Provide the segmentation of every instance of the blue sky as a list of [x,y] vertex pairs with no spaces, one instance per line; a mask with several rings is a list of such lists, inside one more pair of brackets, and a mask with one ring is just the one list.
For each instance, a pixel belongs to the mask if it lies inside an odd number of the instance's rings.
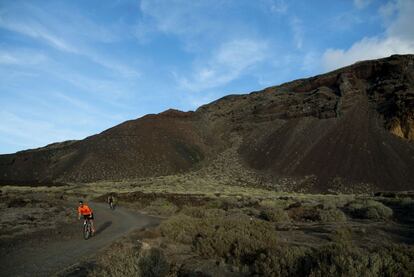
[[86,1],[82,0],[64,1],[12,1],[0,0],[0,153],[9,153],[58,141],[84,138],[127,120],[172,108],[188,111],[228,94],[246,93],[295,79],[319,74],[360,60],[388,56],[394,53],[414,53],[414,33],[413,29],[414,0],[347,0],[327,1],[247,0],[196,0]]

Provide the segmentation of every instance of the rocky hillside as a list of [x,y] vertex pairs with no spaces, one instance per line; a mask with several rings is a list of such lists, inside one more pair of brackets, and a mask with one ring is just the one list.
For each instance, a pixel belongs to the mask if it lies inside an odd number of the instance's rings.
[[404,55],[362,62],[325,74],[306,79],[298,80],[244,95],[230,95],[202,107],[193,112],[183,112],[171,110],[155,115],[150,115],[123,123],[99,134],[82,140],[53,144],[39,149],[29,150],[7,155],[0,155],[0,183],[88,182],[98,180],[114,180],[175,174],[199,170],[209,166],[232,148],[237,160],[246,170],[275,179],[282,177],[311,178],[313,190],[324,191],[335,186],[368,186],[375,189],[398,190],[414,189],[414,55]]

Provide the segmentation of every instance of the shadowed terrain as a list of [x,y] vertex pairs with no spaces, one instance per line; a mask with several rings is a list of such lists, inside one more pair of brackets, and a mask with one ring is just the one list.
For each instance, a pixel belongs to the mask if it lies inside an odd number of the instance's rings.
[[[51,234],[47,237],[26,236],[14,242],[5,243],[0,246],[0,275],[5,276],[49,276],[58,272],[78,262],[89,258],[106,246],[135,229],[150,225],[158,224],[158,219],[150,217],[119,208],[114,211],[110,210],[107,205],[100,203],[91,203],[95,213],[99,215],[100,221],[96,220],[96,236],[86,241],[83,239],[81,231],[82,221],[76,222],[66,226],[64,231],[60,230],[58,235]],[[75,211],[71,217],[76,217]]]
[[103,132],[80,141],[71,141],[53,144],[42,148],[0,156],[0,184],[86,182],[162,176],[199,171],[214,164],[219,158],[226,159],[229,149],[234,149],[233,158],[241,165],[240,170],[249,170],[258,176],[269,178],[291,177],[312,179],[309,191],[321,191],[341,187],[365,187],[369,189],[398,190],[413,189],[414,182],[414,55],[395,56],[383,59],[361,62],[329,73],[280,85],[244,95],[230,95],[201,107],[194,112],[183,112],[172,110],[125,122]]

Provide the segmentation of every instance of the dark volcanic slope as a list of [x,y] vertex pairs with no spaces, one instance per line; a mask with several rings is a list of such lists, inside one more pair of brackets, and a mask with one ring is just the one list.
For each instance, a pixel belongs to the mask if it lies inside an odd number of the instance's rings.
[[238,152],[245,165],[262,174],[273,176],[300,176],[315,175],[318,180],[315,189],[323,191],[338,177],[351,183],[371,183],[382,189],[414,189],[414,55],[404,55],[378,60],[361,62],[320,76],[299,80],[246,95],[231,95],[199,108],[196,112],[185,113],[176,111],[169,111],[156,115],[151,115],[121,124],[100,134],[81,141],[58,144],[35,150],[0,156],[0,182],[87,181],[106,179],[112,180],[135,177],[164,175],[192,170],[209,162],[218,154],[231,145],[232,138],[241,137],[242,142]]
[[19,152],[15,154],[0,156],[0,168],[2,183],[31,183],[35,182],[48,183],[59,181],[68,182],[74,181],[113,180],[128,178],[174,174],[188,170],[212,151],[209,145],[215,141],[201,130],[196,114],[170,110],[157,115],[148,115],[136,120],[128,121],[94,136],[89,137],[84,140],[52,145],[38,149]]

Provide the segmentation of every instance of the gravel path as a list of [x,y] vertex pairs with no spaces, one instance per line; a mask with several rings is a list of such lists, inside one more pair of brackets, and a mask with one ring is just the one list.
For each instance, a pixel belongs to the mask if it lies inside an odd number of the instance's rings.
[[59,239],[52,239],[44,241],[28,240],[27,242],[19,243],[17,247],[0,253],[0,276],[49,276],[57,273],[74,264],[94,255],[98,251],[117,239],[135,229],[159,223],[157,219],[152,217],[137,213],[132,212],[122,208],[118,208],[113,211],[109,209],[106,204],[98,203],[89,203],[94,212],[96,220],[96,235],[88,240],[83,240],[81,231],[82,223],[79,223],[79,235],[75,235]]

